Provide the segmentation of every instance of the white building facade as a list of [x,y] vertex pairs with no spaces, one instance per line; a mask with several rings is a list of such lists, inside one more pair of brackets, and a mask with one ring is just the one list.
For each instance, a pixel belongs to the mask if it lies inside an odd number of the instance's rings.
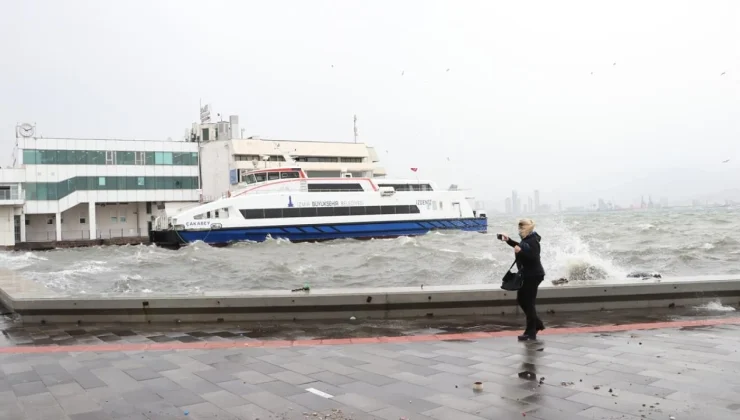
[[50,138],[39,138],[28,136],[18,136],[14,154],[15,168],[1,170],[0,175],[0,246],[11,246],[20,242],[66,241],[128,237],[147,237],[154,216],[166,206],[188,206],[199,202],[199,160],[197,144],[181,141],[162,141]]
[[374,148],[363,143],[283,140],[263,139],[256,136],[242,138],[237,116],[231,116],[228,121],[193,124],[188,140],[199,143],[202,163],[202,183],[204,196],[213,199],[224,196],[240,181],[242,170],[258,168],[279,168],[289,165],[283,156],[287,154],[305,170],[307,177],[329,177],[350,176],[360,178],[383,178],[387,173],[379,164],[379,158]]

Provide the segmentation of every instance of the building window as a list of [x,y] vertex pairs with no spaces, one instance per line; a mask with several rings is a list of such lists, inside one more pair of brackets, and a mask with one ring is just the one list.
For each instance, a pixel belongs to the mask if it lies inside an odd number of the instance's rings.
[[202,131],[202,141],[209,141],[209,136],[210,130],[207,128],[203,128]]
[[359,157],[341,157],[340,160],[341,162],[346,163],[361,163],[363,162],[363,158]]
[[119,222],[122,223],[126,223],[127,218],[125,209],[124,209],[119,212]]
[[86,215],[81,214],[79,219],[79,223],[82,224],[86,224]]
[[[145,177],[137,177],[137,184],[135,184],[139,187],[144,187],[145,185]],[[150,206],[149,209],[149,213],[151,209],[151,207]]]
[[26,149],[23,152],[23,164],[32,165],[50,164],[107,165],[174,165],[191,166],[198,165],[198,152],[154,152],[132,151],[105,151],[83,150],[48,150]]
[[52,216],[53,217],[47,217],[47,224],[50,225],[54,224],[54,219],[56,219]]
[[25,220],[25,225],[28,226],[31,224],[30,221],[29,217],[28,219],[27,217]]
[[76,191],[115,190],[170,190],[174,189],[183,190],[194,189],[198,187],[198,178],[185,176],[163,177],[147,177],[106,176],[104,177],[90,176],[73,177],[56,183],[24,183],[23,187],[26,192],[26,200],[58,200]]

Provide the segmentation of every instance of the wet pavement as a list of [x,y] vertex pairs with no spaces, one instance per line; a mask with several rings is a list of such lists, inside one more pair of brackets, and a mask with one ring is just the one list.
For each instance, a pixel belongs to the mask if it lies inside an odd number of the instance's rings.
[[[287,321],[232,324],[228,323],[160,324],[31,324],[19,324],[8,316],[0,321],[0,347],[11,346],[59,346],[137,343],[186,343],[267,340],[314,340],[319,339],[383,337],[453,333],[480,332],[516,331],[522,329],[523,321],[521,316],[501,316],[438,318],[374,320],[308,321],[293,322]],[[659,309],[558,313],[540,314],[550,328],[564,327],[568,328],[577,327],[685,320],[717,319],[737,316],[735,312],[722,312],[692,308]]]
[[135,419],[245,419],[466,420],[527,418],[545,420],[604,419],[735,419],[740,418],[740,320],[727,318],[622,326],[633,331],[609,332],[610,327],[551,328],[537,342],[519,343],[514,337],[472,332],[450,336],[411,336],[382,339],[333,340],[339,345],[305,345],[299,342],[257,341],[230,348],[175,349],[180,342],[160,343],[157,350],[116,351],[102,345],[72,352],[55,346],[28,347],[29,352],[0,353],[0,419],[88,420]]

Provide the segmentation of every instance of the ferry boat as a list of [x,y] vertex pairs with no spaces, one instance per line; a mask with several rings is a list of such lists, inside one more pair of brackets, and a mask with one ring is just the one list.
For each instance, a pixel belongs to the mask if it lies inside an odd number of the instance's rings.
[[367,239],[422,235],[435,230],[460,230],[486,233],[488,221],[485,212],[474,210],[463,192],[454,186],[442,191],[433,182],[417,180],[394,180],[382,178],[357,178],[348,173],[332,178],[309,178],[298,164],[291,162],[291,167],[243,170],[239,186],[220,199],[183,210],[173,216],[165,215],[156,218],[149,236],[152,242],[162,247],[176,248],[189,243],[200,241],[216,246],[245,241],[261,242],[269,238],[284,238],[293,242],[329,240],[343,238]]

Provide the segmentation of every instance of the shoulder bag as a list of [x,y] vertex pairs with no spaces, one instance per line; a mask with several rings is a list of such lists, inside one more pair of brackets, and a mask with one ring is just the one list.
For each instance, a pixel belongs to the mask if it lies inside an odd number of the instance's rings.
[[516,291],[522,288],[523,284],[523,278],[521,272],[513,273],[511,270],[517,262],[515,261],[507,272],[502,279],[501,289],[509,291]]

